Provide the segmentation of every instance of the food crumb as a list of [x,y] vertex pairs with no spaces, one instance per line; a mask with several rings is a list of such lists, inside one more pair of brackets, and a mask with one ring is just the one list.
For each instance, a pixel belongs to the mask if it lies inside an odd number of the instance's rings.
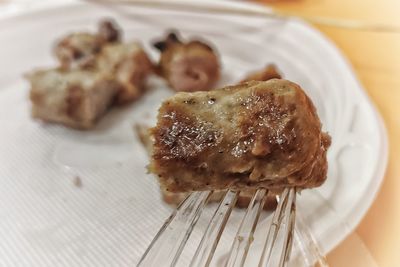
[[76,187],[81,188],[82,186],[82,181],[80,177],[81,176],[75,176],[73,179],[73,183]]
[[151,153],[153,141],[149,133],[149,127],[143,124],[137,123],[133,125],[133,129],[140,142],[147,151],[149,155]]

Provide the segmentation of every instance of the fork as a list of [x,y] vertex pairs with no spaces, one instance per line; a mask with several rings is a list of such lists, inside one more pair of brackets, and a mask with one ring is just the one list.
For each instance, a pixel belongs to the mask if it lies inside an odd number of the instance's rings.
[[[272,219],[264,245],[258,266],[287,266],[295,233],[297,242],[300,246],[300,251],[303,255],[305,263],[312,267],[316,263],[321,267],[328,266],[325,259],[321,254],[314,240],[301,220],[298,228],[294,230],[296,214],[296,188],[286,188],[278,198],[278,205],[272,216]],[[182,252],[193,229],[213,192],[209,191],[191,193],[177,208],[166,221],[152,241],[140,260],[137,266],[142,267],[175,266]],[[194,267],[209,266],[213,257],[222,233],[239,196],[239,191],[228,190],[215,211],[206,229],[189,266]],[[254,238],[254,233],[268,193],[268,189],[258,189],[253,196],[245,213],[233,242],[224,266],[231,267],[244,266],[246,258]],[[283,242],[277,242],[278,232]]]

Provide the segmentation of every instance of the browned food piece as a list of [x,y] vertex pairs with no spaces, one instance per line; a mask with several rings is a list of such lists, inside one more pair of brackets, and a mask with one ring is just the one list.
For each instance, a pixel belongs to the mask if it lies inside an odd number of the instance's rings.
[[105,42],[111,43],[114,42],[119,42],[121,38],[121,31],[118,26],[114,21],[110,20],[104,20],[99,23],[98,36]]
[[154,46],[161,51],[161,55],[159,63],[159,70],[161,75],[167,80],[171,87],[177,91],[201,91],[210,90],[220,76],[219,60],[214,50],[208,45],[201,41],[193,40],[185,43],[179,40],[175,33],[170,33],[163,41],[155,43]]
[[282,77],[278,70],[276,66],[272,64],[269,64],[263,69],[259,71],[251,73],[242,80],[241,83],[243,83],[254,80],[255,81],[265,81],[276,78],[279,79],[283,78]]
[[88,129],[94,126],[96,121],[100,118],[111,104],[118,90],[117,84],[111,80],[108,80],[98,73],[90,71],[78,70],[70,70],[68,71],[57,69],[36,71],[27,76],[31,84],[30,97],[32,104],[32,117],[46,121],[60,123],[70,127],[81,129]]
[[104,73],[104,75],[111,75],[115,81],[117,81],[120,87],[116,100],[116,104],[122,104],[130,102],[137,99],[144,93],[146,88],[145,85],[146,80],[149,74],[153,72],[153,67],[152,63],[143,49],[138,43],[116,43],[105,46],[98,57],[97,66],[100,72]]
[[95,60],[95,56],[100,50],[102,45],[102,41],[95,35],[88,33],[74,33],[65,37],[60,41],[56,45],[54,52],[61,65],[62,68],[66,69],[79,67],[80,68],[86,68],[93,67]]
[[95,64],[96,56],[105,44],[119,41],[120,34],[118,28],[115,23],[109,20],[106,20],[99,23],[99,33],[89,33],[85,32],[77,33],[71,33],[60,40],[56,45],[54,51],[55,54],[60,63],[61,67],[65,69],[74,68],[92,68]]
[[158,175],[161,186],[172,192],[185,192],[201,190],[220,190],[228,188],[239,189],[248,188],[252,189],[261,187],[279,191],[284,187],[293,186],[301,188],[309,188],[321,185],[326,178],[327,168],[326,152],[330,144],[330,136],[321,131],[321,124],[312,102],[298,85],[286,80],[273,79],[265,82],[254,81],[207,92],[179,93],[164,102],[159,110],[157,126],[152,129],[154,140],[152,159],[149,167],[150,171]]

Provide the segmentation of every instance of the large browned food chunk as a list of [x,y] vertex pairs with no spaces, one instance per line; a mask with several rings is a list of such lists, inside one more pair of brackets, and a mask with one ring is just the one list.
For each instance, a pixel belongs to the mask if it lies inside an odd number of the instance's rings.
[[287,186],[295,186],[301,188],[309,188],[321,185],[326,178],[327,168],[326,152],[330,144],[330,137],[321,131],[321,124],[313,104],[300,87],[294,83],[284,80],[273,79],[265,82],[251,82],[207,92],[179,93],[164,102],[159,110],[157,126],[152,129],[154,141],[152,160],[149,167],[150,171],[158,175],[161,185],[171,192],[184,192],[200,190],[214,190],[230,188],[245,189],[263,187],[278,191]]
[[161,51],[161,55],[159,65],[160,74],[167,80],[171,87],[177,91],[203,91],[211,89],[218,79],[220,74],[218,57],[213,49],[208,45],[201,41],[193,40],[185,43],[179,40],[179,39],[175,33],[170,33],[165,40],[156,43],[154,46]]
[[153,73],[153,67],[152,63],[143,49],[141,45],[135,42],[130,43],[116,43],[105,46],[98,57],[97,66],[100,72],[110,75],[119,84],[120,88],[116,100],[117,105],[131,102],[139,98],[146,90],[145,83],[149,74]]
[[36,71],[27,76],[31,84],[30,98],[32,103],[32,116],[46,121],[60,123],[70,127],[81,129],[88,129],[94,126],[96,121],[102,116],[111,104],[118,91],[118,84],[96,72],[81,70],[71,70],[67,71],[58,69]]
[[153,67],[152,63],[143,49],[138,43],[120,43],[120,29],[111,21],[107,20],[100,23],[98,33],[94,34],[88,33],[74,33],[65,37],[56,45],[55,52],[60,64],[57,68],[32,72],[28,77],[31,84],[30,95],[32,106],[32,116],[45,121],[59,123],[75,128],[86,129],[93,127],[98,120],[112,104],[123,104],[131,102],[139,98],[145,92],[145,83],[149,74],[153,72]]

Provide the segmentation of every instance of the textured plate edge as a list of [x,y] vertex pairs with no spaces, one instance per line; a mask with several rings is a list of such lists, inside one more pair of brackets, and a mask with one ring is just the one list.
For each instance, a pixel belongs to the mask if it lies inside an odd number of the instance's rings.
[[[377,197],[383,183],[388,165],[389,153],[389,143],[387,129],[383,119],[377,108],[370,98],[358,77],[352,65],[348,59],[340,49],[335,44],[332,40],[308,22],[298,19],[294,20],[301,25],[305,29],[320,37],[329,48],[332,51],[339,56],[342,61],[349,72],[360,96],[367,102],[375,119],[375,124],[378,126],[380,155],[383,157],[374,172],[373,178],[369,183],[367,189],[368,194],[364,194],[362,198],[359,201],[360,205],[356,208],[353,211],[351,220],[345,222],[348,227],[346,235],[332,240],[326,245],[327,249],[327,254],[338,246],[346,239],[348,235],[355,231],[357,227],[368,212],[373,203]],[[263,8],[263,5],[253,4]]]

